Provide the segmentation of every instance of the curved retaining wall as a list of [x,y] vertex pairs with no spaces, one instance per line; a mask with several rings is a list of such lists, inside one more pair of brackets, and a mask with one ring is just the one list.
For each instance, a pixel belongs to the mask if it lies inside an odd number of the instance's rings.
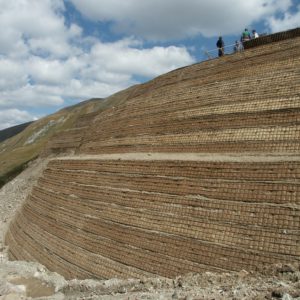
[[262,265],[280,262],[299,262],[300,252],[300,67],[300,37],[248,50],[242,53],[176,70],[131,90],[124,101],[93,116],[93,122],[87,122],[61,141],[58,148],[71,145],[75,134],[77,155],[51,161],[10,227],[6,237],[11,259],[36,260],[69,278],[89,278],[136,277],[158,275],[171,277],[190,272],[254,269]]
[[263,264],[282,262],[291,262],[299,260],[300,190],[300,161],[240,162],[241,158],[230,157],[220,162],[209,161],[155,160],[109,160],[96,158],[84,159],[59,159],[51,161],[10,229],[6,240],[10,247],[10,256],[14,258],[40,261],[50,268],[69,277],[96,277],[100,278],[148,276],[154,274],[170,277],[189,272],[214,271],[252,269]]

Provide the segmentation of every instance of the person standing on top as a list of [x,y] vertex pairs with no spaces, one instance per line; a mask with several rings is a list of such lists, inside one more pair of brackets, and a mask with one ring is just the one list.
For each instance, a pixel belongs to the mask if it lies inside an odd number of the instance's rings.
[[252,38],[254,39],[259,37],[259,35],[256,31],[255,29],[253,30],[252,31]]
[[243,50],[242,44],[237,40],[236,39],[235,44],[233,49],[235,53],[240,52]]
[[225,46],[224,42],[222,38],[222,36],[220,36],[216,44],[216,45],[218,49],[218,56],[220,57],[224,55],[224,46]]
[[242,42],[248,41],[252,38],[251,37],[250,33],[247,28],[245,28],[244,32],[242,34]]

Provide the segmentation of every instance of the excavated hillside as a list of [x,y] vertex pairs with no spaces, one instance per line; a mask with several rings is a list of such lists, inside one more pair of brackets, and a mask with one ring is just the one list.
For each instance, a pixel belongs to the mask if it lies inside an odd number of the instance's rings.
[[11,224],[6,236],[10,259],[36,261],[68,278],[136,278],[156,276],[173,277],[191,272],[251,270],[277,263],[299,263],[300,255],[300,29],[274,35],[248,45],[245,51],[170,72],[142,85],[133,87],[106,100],[107,109],[81,117],[74,128],[58,135],[48,143],[43,156],[72,150],[72,155],[52,159]]

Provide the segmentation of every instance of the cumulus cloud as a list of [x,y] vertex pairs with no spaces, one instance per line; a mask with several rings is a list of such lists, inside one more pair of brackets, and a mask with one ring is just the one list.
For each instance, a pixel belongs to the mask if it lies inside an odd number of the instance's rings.
[[155,47],[147,49],[148,48],[143,49],[135,48],[135,46],[140,44],[141,42],[132,38],[130,39],[126,39],[113,43],[98,43],[93,46],[91,50],[91,60],[98,66],[102,66],[111,73],[120,74],[131,74],[149,77],[157,76],[158,75],[181,66],[190,64],[194,62],[194,60],[185,47],[177,47],[173,46],[165,47]]
[[0,113],[0,130],[11,127],[15,125],[24,123],[38,119],[37,118],[37,117],[32,115],[26,111],[15,109],[8,109],[6,110],[1,110]]
[[0,92],[6,90],[6,91],[13,90],[16,88],[20,87],[27,83],[27,74],[25,70],[22,66],[23,65],[11,59],[0,59]]
[[41,85],[32,85],[28,84],[8,91],[6,90],[0,91],[0,109],[6,109],[16,107],[20,108],[24,108],[51,107],[60,106],[64,104],[64,100],[60,94],[60,88]]
[[277,18],[273,16],[268,19],[267,23],[273,33],[274,32],[282,31],[300,26],[300,5],[298,5],[297,10],[293,13],[289,12],[285,12],[282,18]]
[[[14,57],[28,55],[30,51],[38,47],[43,48],[39,42],[47,37],[53,39],[53,42],[63,42],[67,33],[64,23],[64,19],[62,12],[64,9],[64,5],[62,0],[46,0],[42,1],[34,0],[29,1],[18,0],[12,1],[0,0],[0,5],[1,9],[0,14],[0,54]],[[30,44],[32,45],[32,49],[30,49]]]
[[276,12],[284,11],[288,9],[292,4],[291,0],[253,0],[249,1],[231,0],[226,0],[222,1],[216,0],[205,1],[193,0],[153,0],[149,1],[131,0],[70,0],[83,15],[93,20],[105,21],[109,21],[113,22],[113,29],[119,32],[136,35],[147,39],[158,40],[163,40],[178,39],[199,34],[209,37],[219,35],[220,31],[224,34],[234,34],[239,33],[244,26],[272,15]]
[[58,60],[50,60],[39,57],[31,57],[26,63],[28,72],[32,79],[34,80],[35,84],[47,84],[51,85],[52,84],[56,85],[59,84],[64,83],[71,79],[72,75],[72,67],[67,65],[66,63]]

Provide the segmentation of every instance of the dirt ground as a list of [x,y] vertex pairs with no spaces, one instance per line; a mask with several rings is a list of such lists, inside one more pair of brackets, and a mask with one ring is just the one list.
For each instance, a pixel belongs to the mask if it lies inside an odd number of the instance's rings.
[[208,272],[201,274],[189,274],[172,279],[168,279],[159,277],[122,280],[118,279],[112,279],[104,281],[87,279],[88,280],[65,280],[61,275],[49,271],[43,266],[37,263],[20,261],[12,262],[7,260],[7,249],[3,242],[3,237],[9,223],[16,211],[20,207],[48,161],[38,159],[30,164],[28,168],[12,181],[5,185],[0,191],[0,300],[33,299],[122,299],[126,300],[141,299],[206,299],[213,300],[234,299],[238,300],[247,299],[281,299],[285,300],[296,299],[300,300],[300,265],[274,265],[256,272],[249,272],[245,271],[216,274]]

